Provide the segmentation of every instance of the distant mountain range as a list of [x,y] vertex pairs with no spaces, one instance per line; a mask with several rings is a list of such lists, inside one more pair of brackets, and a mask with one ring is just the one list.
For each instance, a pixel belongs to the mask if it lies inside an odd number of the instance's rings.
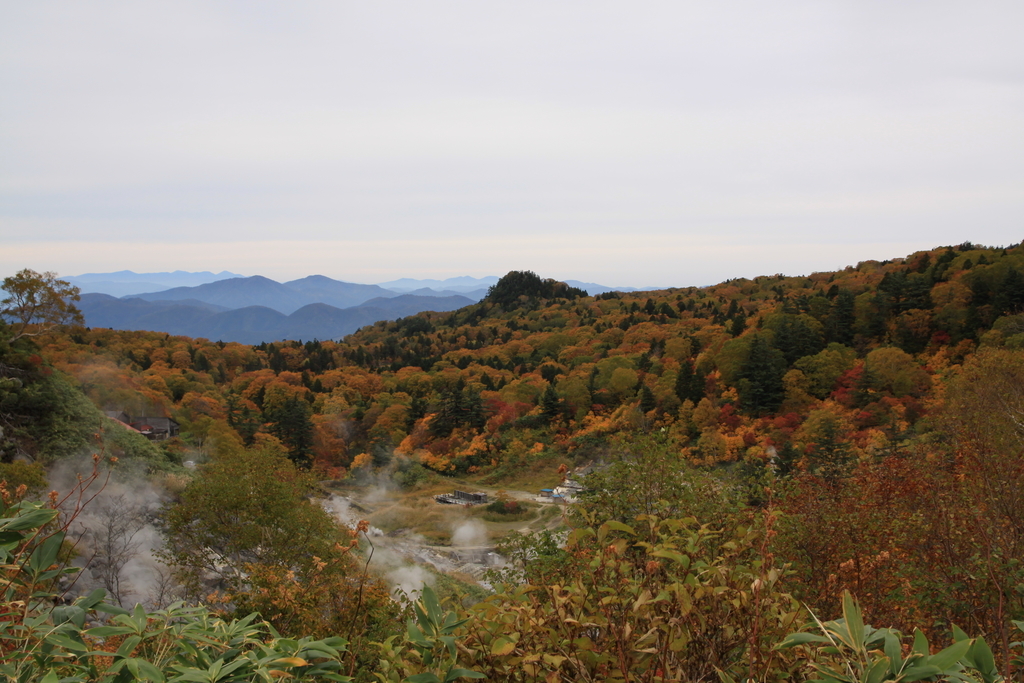
[[287,339],[339,339],[366,325],[379,321],[400,318],[426,310],[452,311],[474,302],[462,296],[438,297],[423,297],[408,295],[374,298],[361,305],[343,309],[322,303],[312,303],[301,307],[287,315],[266,306],[254,305],[231,309],[192,299],[146,301],[140,298],[119,299],[103,294],[83,294],[79,305],[88,326],[128,330],[148,330],[195,337],[252,344]]
[[110,273],[91,273],[61,278],[79,287],[82,293],[103,293],[118,297],[146,292],[154,292],[175,287],[196,286],[219,280],[242,277],[241,275],[225,271],[215,274],[207,271],[199,272],[176,271],[172,272],[144,273],[140,274],[129,270]]
[[[113,273],[93,273],[64,278],[82,290],[80,306],[88,326],[130,330],[144,330],[250,344],[288,339],[338,339],[380,320],[391,320],[424,311],[451,311],[481,300],[499,277],[459,277],[442,280],[401,279],[376,285],[348,283],[317,275],[282,283],[260,276],[245,277],[230,273],[192,273],[184,271],[139,274],[129,271]],[[567,280],[570,285],[587,290],[591,295],[614,290],[636,292],[635,288],[618,288]]]
[[322,276],[316,275],[282,284],[262,276],[242,277],[217,281],[192,287],[177,287],[157,292],[137,294],[136,298],[148,301],[173,301],[192,299],[233,309],[255,306],[264,306],[287,315],[309,304],[324,303],[339,308],[348,308],[359,305],[371,299],[395,297],[399,293],[374,285],[366,285],[341,282]]

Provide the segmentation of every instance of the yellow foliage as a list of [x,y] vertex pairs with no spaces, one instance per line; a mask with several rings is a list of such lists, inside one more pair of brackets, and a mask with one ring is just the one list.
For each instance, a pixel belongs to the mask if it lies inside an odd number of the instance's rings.
[[440,472],[454,471],[455,466],[447,456],[433,454],[425,450],[419,450],[415,452],[414,456],[423,466],[434,470]]
[[706,397],[701,399],[697,406],[693,409],[691,417],[696,427],[702,431],[717,426],[720,414],[720,410]]
[[746,449],[746,445],[743,437],[736,435],[723,437],[725,444],[725,449],[724,460],[731,462],[739,460]]
[[797,369],[791,369],[783,376],[783,384],[785,391],[784,403],[780,411],[784,413],[791,412],[801,412],[818,400],[809,393],[810,381],[804,373]]
[[474,436],[468,445],[458,450],[455,454],[457,458],[471,457],[485,453],[490,450],[490,446],[484,434],[479,434]]
[[416,449],[415,440],[412,434],[405,437],[395,449],[396,452],[406,456],[412,456]]

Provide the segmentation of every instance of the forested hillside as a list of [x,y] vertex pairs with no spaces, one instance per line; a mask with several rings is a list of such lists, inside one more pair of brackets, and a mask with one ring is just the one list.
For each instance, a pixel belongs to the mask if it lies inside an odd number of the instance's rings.
[[194,439],[211,429],[233,427],[249,441],[258,430],[279,434],[295,456],[320,468],[350,469],[359,453],[369,453],[380,466],[397,453],[439,472],[497,472],[542,454],[591,458],[613,437],[654,431],[665,434],[684,459],[710,464],[779,457],[783,467],[814,467],[895,453],[929,433],[929,416],[942,403],[944,385],[979,348],[1020,349],[1024,344],[1024,251],[985,249],[967,244],[800,278],[775,276],[729,281],[713,287],[583,297],[568,288],[548,298],[497,288],[487,300],[451,313],[422,314],[365,328],[340,342],[309,340],[253,347],[149,333],[94,329],[51,338],[44,348],[47,360],[76,379],[98,406],[144,415],[156,411],[176,417]]
[[[174,417],[182,435],[164,443],[151,468],[174,468],[186,459],[225,468],[218,444],[237,443],[252,452],[275,447],[318,478],[357,487],[371,475],[410,488],[431,477],[452,476],[510,488],[531,472],[598,462],[611,465],[593,476],[571,526],[576,529],[568,551],[539,551],[557,570],[535,561],[526,579],[533,586],[561,585],[548,598],[510,592],[494,603],[486,618],[515,625],[518,640],[496,641],[501,632],[478,620],[465,627],[474,665],[495,679],[519,680],[505,654],[535,666],[537,681],[577,665],[597,676],[611,665],[594,660],[590,669],[547,642],[562,635],[529,629],[556,616],[542,611],[563,599],[589,610],[587,581],[608,581],[630,594],[636,626],[631,662],[645,646],[669,653],[669,641],[643,642],[641,631],[688,613],[654,616],[639,608],[672,587],[680,548],[708,565],[730,568],[691,598],[713,611],[700,614],[731,634],[705,653],[646,666],[636,680],[668,680],[669,665],[694,680],[718,676],[708,662],[722,656],[721,668],[764,679],[785,677],[756,642],[797,629],[798,598],[827,617],[839,616],[842,590],[856,594],[874,622],[947,639],[953,624],[992,643],[1004,674],[1010,672],[1014,621],[1024,619],[1024,430],[1024,247],[989,248],[967,243],[803,277],[767,276],[706,287],[586,296],[586,292],[525,272],[509,273],[482,302],[447,313],[424,313],[364,328],[340,341],[310,340],[252,346],[152,333],[86,329],[50,333],[39,341],[36,356],[22,355],[19,373],[51,365],[102,409]],[[18,447],[44,460],[56,457],[44,429],[30,425],[31,402],[5,416],[29,436]],[[712,595],[736,593],[735,608],[707,607]],[[637,557],[625,548],[647,548]]]

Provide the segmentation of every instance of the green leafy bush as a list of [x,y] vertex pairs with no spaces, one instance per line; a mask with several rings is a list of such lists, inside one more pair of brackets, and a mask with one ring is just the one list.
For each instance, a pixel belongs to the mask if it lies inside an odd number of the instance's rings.
[[[849,592],[843,592],[843,618],[823,623],[815,616],[812,629],[790,634],[778,647],[783,650],[800,646],[811,650],[803,661],[808,674],[821,683],[870,683],[926,681],[981,681],[985,683],[998,683],[1009,679],[1011,662],[1007,662],[1003,674],[999,671],[993,652],[983,638],[970,638],[959,628],[953,627],[954,643],[933,655],[930,643],[922,631],[916,629],[909,653],[904,650],[901,634],[893,629],[876,629],[864,623],[861,609]],[[1024,630],[1024,622],[1014,622],[1018,628]]]
[[[302,639],[283,638],[266,622],[258,621],[256,613],[236,620],[224,620],[203,607],[190,607],[178,602],[164,610],[148,611],[139,605],[131,612],[106,602],[102,588],[69,604],[59,604],[58,580],[78,570],[61,562],[67,529],[54,527],[59,511],[35,502],[20,501],[9,505],[5,502],[0,515],[0,560],[4,569],[0,597],[0,674],[17,683],[57,683],[87,681],[123,683],[140,679],[157,683],[270,681],[283,677],[299,680],[351,681],[341,673],[348,642],[344,638]],[[106,616],[112,617],[106,625],[90,625]]]
[[642,514],[633,527],[617,521],[580,526],[569,535],[559,571],[536,576],[540,580],[513,587],[470,608],[464,644],[468,665],[485,673],[490,680],[529,681],[563,680],[608,681],[718,680],[719,675],[760,680],[787,679],[793,663],[772,649],[803,613],[799,606],[779,585],[784,572],[762,555],[764,531],[746,527],[719,529],[688,519],[664,519]]

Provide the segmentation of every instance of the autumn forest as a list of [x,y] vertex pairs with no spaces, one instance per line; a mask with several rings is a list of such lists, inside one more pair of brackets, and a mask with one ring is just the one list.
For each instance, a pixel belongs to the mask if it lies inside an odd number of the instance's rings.
[[[508,273],[475,305],[370,324],[342,340],[290,340],[256,345],[8,319],[0,346],[0,411],[4,520],[0,536],[5,572],[0,641],[13,680],[255,680],[256,676],[428,682],[474,677],[514,681],[1021,680],[1024,609],[1024,246],[987,247],[966,243],[804,276],[766,275],[707,287],[593,295],[524,270]],[[151,610],[195,610],[226,625],[250,615],[271,630],[208,660],[160,654],[161,642],[189,642],[179,630],[200,617],[153,613],[131,632],[132,605],[111,606],[103,625],[53,614],[68,583],[44,572],[73,572],[67,510],[45,500],[55,463],[94,453],[99,464],[60,496],[82,496],[131,475],[160,490],[161,556],[180,603],[148,604]],[[510,564],[481,584],[464,575],[440,580],[417,598],[398,600],[370,561],[368,526],[340,527],[316,501],[380,488],[400,497],[461,487],[535,492],[586,465],[582,493],[541,533],[510,533],[501,546]],[[101,413],[171,417],[181,428],[174,438],[150,442]],[[263,647],[277,670],[188,678]],[[37,557],[47,538],[57,538],[45,568]],[[306,640],[306,650],[285,652],[290,638]],[[45,622],[65,640],[41,635]],[[36,527],[16,521],[40,514]]]

